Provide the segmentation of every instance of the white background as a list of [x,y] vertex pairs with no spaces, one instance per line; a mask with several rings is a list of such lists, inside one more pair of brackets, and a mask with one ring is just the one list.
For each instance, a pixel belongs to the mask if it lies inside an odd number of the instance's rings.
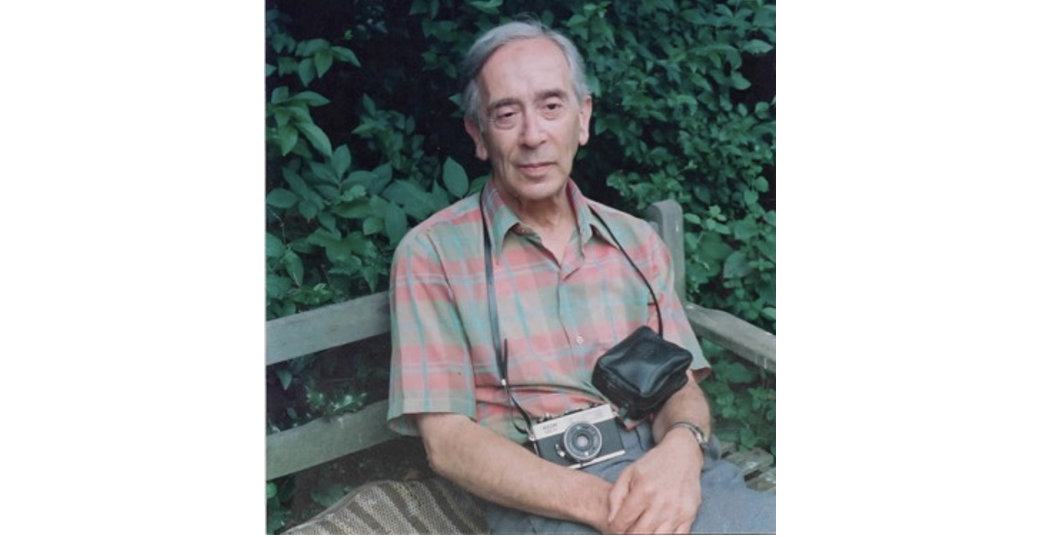
[[[2,354],[4,528],[163,534],[187,531],[239,534],[264,533],[264,78],[263,6],[261,2],[117,2],[97,1],[7,5],[0,16],[2,163]],[[1041,136],[1039,4],[1031,2],[802,2],[781,5],[778,18],[778,417],[779,533],[799,535],[841,530],[1010,532],[1030,527],[1039,477],[1038,448],[1041,299]]]

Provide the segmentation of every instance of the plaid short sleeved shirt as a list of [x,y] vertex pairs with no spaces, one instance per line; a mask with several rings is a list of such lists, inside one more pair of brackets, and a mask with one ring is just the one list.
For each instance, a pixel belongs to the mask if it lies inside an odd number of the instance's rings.
[[567,191],[579,224],[560,262],[542,245],[538,235],[518,220],[493,185],[439,212],[409,231],[395,251],[391,276],[392,354],[388,425],[401,434],[418,434],[411,414],[437,412],[460,413],[520,443],[526,439],[514,426],[524,424],[499,382],[487,297],[481,219],[485,213],[491,237],[493,268],[500,333],[506,343],[509,381],[515,398],[531,417],[556,416],[605,401],[591,382],[591,372],[598,357],[643,324],[658,329],[654,303],[645,284],[591,211],[598,212],[656,291],[664,321],[664,337],[688,349],[694,356],[692,365],[701,379],[709,369],[675,292],[669,251],[647,222],[585,198],[571,181]]

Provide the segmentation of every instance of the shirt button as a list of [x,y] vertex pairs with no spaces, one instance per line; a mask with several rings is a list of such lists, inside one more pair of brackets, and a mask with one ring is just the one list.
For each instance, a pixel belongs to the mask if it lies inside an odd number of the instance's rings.
[[584,340],[583,336],[577,336],[575,339],[576,343],[579,344],[583,344],[585,340]]

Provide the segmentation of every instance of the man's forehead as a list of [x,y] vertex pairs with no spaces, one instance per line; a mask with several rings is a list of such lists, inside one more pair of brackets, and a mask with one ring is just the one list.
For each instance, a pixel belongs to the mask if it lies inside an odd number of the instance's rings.
[[563,91],[572,86],[571,72],[563,52],[554,42],[546,38],[532,38],[509,42],[502,46],[490,56],[480,72],[479,79],[483,92],[487,98],[496,99],[508,97],[524,97],[521,95],[509,95],[518,92],[532,93],[531,97],[553,91]]

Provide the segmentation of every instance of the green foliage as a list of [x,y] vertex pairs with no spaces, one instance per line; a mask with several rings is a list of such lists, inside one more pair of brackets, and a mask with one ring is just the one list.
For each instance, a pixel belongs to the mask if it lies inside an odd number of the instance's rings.
[[638,2],[629,9],[607,3],[592,5],[571,17],[567,24],[580,38],[579,45],[596,80],[595,138],[588,151],[600,155],[591,162],[632,207],[640,207],[668,196],[682,203],[690,229],[686,238],[687,287],[702,305],[731,312],[768,329],[774,329],[775,215],[760,202],[771,186],[764,175],[765,167],[774,167],[775,141],[774,102],[758,102],[743,71],[744,59],[773,48],[775,7],[758,0],[730,0],[726,2],[703,1],[687,2]]
[[[312,109],[330,104],[326,97],[307,88],[311,82],[333,72],[336,61],[359,67],[360,62],[352,50],[321,39],[296,40],[281,26],[278,12],[268,13],[269,52],[276,66],[268,65],[269,101],[266,112],[267,139],[269,144],[266,251],[268,319],[277,318],[385,288],[390,259],[396,245],[409,228],[467,193],[468,175],[458,163],[447,156],[442,176],[446,188],[433,180],[439,168],[438,159],[421,148],[425,138],[417,133],[415,120],[401,112],[379,109],[373,98],[361,94],[358,126],[352,132],[359,139],[352,148],[347,143],[333,148],[327,132],[313,120]],[[375,166],[363,166],[352,151],[361,152]]]
[[288,505],[292,498],[295,491],[293,479],[289,477],[285,477],[266,482],[267,526],[267,534],[271,535],[274,534],[286,524],[291,516],[291,511]]
[[724,441],[738,442],[742,448],[760,447],[775,455],[775,376],[737,357],[732,356],[712,343],[704,341],[703,346],[707,357],[713,363],[712,376],[700,383],[709,401],[714,415],[714,434]]
[[[303,0],[266,13],[266,144],[268,157],[266,195],[266,313],[269,320],[386,289],[392,252],[405,233],[421,220],[482,187],[489,166],[473,158],[474,148],[462,129],[458,62],[479,32],[526,12],[573,37],[585,59],[595,103],[591,140],[579,153],[573,176],[587,195],[634,212],[659,199],[674,198],[683,206],[686,220],[685,252],[688,297],[706,307],[725,310],[775,332],[775,217],[773,193],[775,151],[774,88],[760,84],[751,66],[775,47],[775,5],[761,0],[529,0],[421,0],[324,2]],[[269,368],[269,411],[268,429],[279,430],[323,416],[350,411],[379,396],[373,387],[386,379],[386,364],[369,364],[363,359],[347,360],[349,371],[323,371],[322,358],[306,357]],[[704,386],[716,411],[718,434],[746,445],[774,446],[774,378],[708,347],[715,374]],[[276,496],[269,495],[270,528],[280,513],[281,487]]]

